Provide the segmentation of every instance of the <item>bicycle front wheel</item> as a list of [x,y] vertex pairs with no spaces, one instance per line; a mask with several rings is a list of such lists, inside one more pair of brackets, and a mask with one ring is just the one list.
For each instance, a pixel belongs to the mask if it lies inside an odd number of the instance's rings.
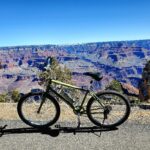
[[[47,127],[55,123],[58,119],[60,115],[60,107],[57,101],[51,96],[45,93],[30,93],[24,96],[19,100],[17,108],[19,116],[23,122],[24,122],[29,125],[33,127]],[[43,103],[41,106],[42,101]],[[44,99],[44,102],[43,101]]]
[[101,92],[96,94],[96,97],[92,97],[89,101],[87,105],[87,115],[88,117],[95,125],[103,127],[115,127],[122,124],[122,123],[126,121],[129,116],[130,112],[130,105],[127,99],[122,95],[121,94],[114,91],[104,91],[106,92]]

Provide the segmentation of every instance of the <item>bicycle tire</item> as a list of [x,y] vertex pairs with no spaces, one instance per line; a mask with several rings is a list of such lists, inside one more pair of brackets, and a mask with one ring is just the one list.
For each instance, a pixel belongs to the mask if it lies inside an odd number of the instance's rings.
[[[17,108],[18,114],[21,120],[28,125],[36,128],[48,127],[52,125],[59,119],[60,113],[60,107],[57,101],[50,95],[46,93],[29,93],[20,98],[19,102],[18,103]],[[31,109],[33,112],[34,106],[32,105],[35,105],[34,102],[38,104],[39,106],[40,102],[38,103],[36,99],[35,101],[35,97],[37,98],[43,96],[43,94],[44,94],[49,103],[48,104],[48,105],[45,104],[42,105],[46,105],[44,106],[49,107],[50,104],[54,106],[55,110],[55,113],[52,119],[47,121],[45,120],[44,124],[42,121],[36,120],[36,122],[31,119],[28,118],[23,109],[24,109],[25,106],[27,111],[28,110],[29,113]],[[28,97],[30,100],[33,96],[33,102],[29,101],[28,102]],[[31,113],[30,112],[29,117],[33,114]],[[36,111],[37,115],[38,114],[37,112],[37,108]],[[51,115],[49,114],[46,115],[50,115],[48,117]],[[43,113],[45,113],[44,110]],[[49,117],[48,119],[50,119]],[[26,103],[27,102],[29,103]]]
[[[117,108],[114,114],[117,116],[119,116],[119,114],[121,111],[120,109],[124,107],[122,106],[125,106],[125,111],[124,109],[123,115],[120,119],[115,121],[116,122],[109,123],[107,123],[102,122],[106,120],[101,121],[96,119],[93,117],[94,113],[95,112],[91,112],[93,104],[94,103],[96,102],[100,104],[97,100],[96,101],[94,97],[92,97],[90,98],[87,104],[87,110],[86,108],[87,114],[87,115],[90,121],[96,125],[99,126],[109,128],[118,126],[125,122],[128,118],[130,114],[130,104],[128,100],[127,101],[126,97],[119,93],[114,91],[102,91],[104,92],[100,92],[95,95],[102,100],[102,97],[104,99],[111,96],[112,95],[113,96],[120,98],[121,102],[117,104],[116,100],[112,102],[110,104],[112,103],[113,107],[116,107]],[[106,105],[105,108],[109,107],[107,108],[111,109],[109,110],[110,115],[112,115],[111,113],[112,106],[111,106],[107,104],[104,105]],[[104,112],[98,112],[98,117],[100,117],[100,113],[103,115],[101,116],[103,116],[106,109],[102,111]],[[109,103],[112,100],[112,97],[111,100],[109,99]],[[106,100],[103,100],[105,102],[106,104]],[[103,109],[102,106],[99,106],[100,107]],[[108,115],[107,118],[108,120]],[[110,96],[108,96],[109,94]],[[96,104],[95,106],[96,108]],[[92,109],[94,110],[94,108]],[[96,109],[95,107],[95,111]],[[124,102],[124,105],[123,104]]]

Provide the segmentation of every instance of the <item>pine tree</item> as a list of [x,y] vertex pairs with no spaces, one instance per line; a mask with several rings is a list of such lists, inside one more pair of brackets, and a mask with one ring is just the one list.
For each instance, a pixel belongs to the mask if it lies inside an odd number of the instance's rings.
[[61,81],[66,83],[70,83],[71,85],[72,81],[71,82],[72,78],[71,72],[66,66],[62,67],[61,67],[56,58],[51,58],[51,64],[47,69],[47,70],[41,73],[40,72],[40,76],[39,74],[40,78],[42,78],[46,81],[48,81],[48,79],[53,79]]

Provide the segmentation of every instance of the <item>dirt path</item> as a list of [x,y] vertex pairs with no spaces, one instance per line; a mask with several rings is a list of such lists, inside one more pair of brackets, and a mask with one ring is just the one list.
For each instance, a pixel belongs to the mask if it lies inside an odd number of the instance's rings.
[[[75,135],[72,133],[61,133],[56,137],[49,136],[48,134],[35,133],[7,134],[0,137],[0,149],[7,150],[13,150],[11,149],[17,150],[21,149],[24,150],[28,149],[33,150],[47,150],[51,149],[58,150],[74,150],[81,149],[86,150],[90,149],[99,150],[99,149],[106,150],[106,149],[113,150],[149,150],[150,148],[150,110],[139,109],[138,107],[132,107],[131,115],[127,121],[118,128],[118,130],[107,132],[103,132],[101,138],[92,133],[78,133]],[[0,111],[1,109],[0,118],[0,127],[6,124],[8,125],[6,129],[13,129],[25,127],[29,127],[21,121],[18,116],[16,109],[16,104],[4,104],[0,103]],[[65,105],[61,105],[61,116],[57,124],[64,126],[77,126],[76,117],[73,113],[71,109]],[[81,122],[83,126],[93,126],[86,118],[82,118],[82,122]],[[86,119],[84,122],[83,119]]]
[[[20,119],[17,113],[17,104],[15,103],[0,103],[0,120],[20,120]],[[141,109],[138,107],[131,107],[131,112],[130,116],[128,120],[130,121],[134,121],[142,123],[150,123],[150,109],[145,109],[147,110]],[[66,105],[63,102],[61,105],[61,112],[60,119],[58,119],[62,122],[70,120],[71,121],[76,121],[76,116],[70,108],[70,107]],[[82,117],[82,119],[87,119],[87,117]]]

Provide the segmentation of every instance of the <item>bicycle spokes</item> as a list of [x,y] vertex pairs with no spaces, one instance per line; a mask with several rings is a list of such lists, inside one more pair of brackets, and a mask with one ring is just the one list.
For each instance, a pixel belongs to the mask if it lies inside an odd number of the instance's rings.
[[88,110],[90,120],[96,124],[106,126],[112,126],[116,124],[119,124],[126,117],[127,113],[127,109],[126,100],[124,100],[119,94],[111,93],[112,92],[105,94],[105,93],[99,96],[98,97],[99,100],[95,99],[95,96],[92,100],[91,98],[91,102],[89,103]]
[[[29,120],[30,120],[36,124],[37,121],[39,125],[40,121],[42,123],[40,124],[45,124],[45,122],[49,122],[51,118],[53,118],[55,114],[55,107],[53,103],[45,98],[44,100],[40,97],[43,97],[39,95],[39,100],[35,99],[35,96],[34,96],[32,97],[31,97],[24,102],[22,106],[22,111],[24,116],[26,116],[26,119]],[[40,99],[41,98],[41,100]]]

